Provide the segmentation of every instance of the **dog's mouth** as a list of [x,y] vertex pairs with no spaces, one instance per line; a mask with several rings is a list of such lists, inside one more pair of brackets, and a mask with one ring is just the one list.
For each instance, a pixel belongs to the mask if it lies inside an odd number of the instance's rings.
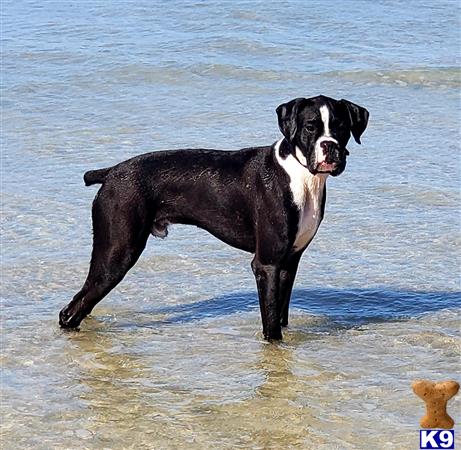
[[316,173],[323,173],[336,174],[340,173],[344,169],[346,161],[346,157],[349,155],[349,151],[345,148],[342,152],[338,151],[334,152],[337,154],[322,154],[320,160],[316,161],[314,168]]
[[317,163],[315,170],[319,173],[330,173],[334,171],[338,168],[339,163],[336,162],[328,163],[326,161],[322,161],[324,162]]

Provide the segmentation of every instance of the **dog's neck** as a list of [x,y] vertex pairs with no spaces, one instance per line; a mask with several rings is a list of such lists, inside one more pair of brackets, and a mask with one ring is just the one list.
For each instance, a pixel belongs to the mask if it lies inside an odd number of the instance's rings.
[[[298,146],[290,144],[285,138],[282,138],[273,145],[274,154],[277,161],[285,170],[289,175],[292,173],[297,172],[296,177],[306,178],[306,181],[311,178],[319,180],[325,181],[328,176],[328,173],[319,173],[314,175],[308,170],[306,158]],[[296,163],[301,167],[297,167]]]
[[313,175],[303,163],[305,159],[300,150],[295,146],[290,145],[284,138],[273,145],[276,160],[289,176],[290,180],[290,187],[292,191],[294,203],[298,206],[299,209],[303,209],[308,196],[318,198],[320,201],[323,196],[323,191],[328,174],[321,174]]
[[298,162],[302,166],[307,170],[307,160],[298,146],[290,144],[284,137],[274,145],[279,145],[279,154],[282,159],[286,159],[291,154]]
[[291,144],[290,144],[286,138],[282,138],[274,144],[274,148],[278,149],[278,153],[280,157],[284,159],[290,155],[294,155],[295,151],[295,147]]

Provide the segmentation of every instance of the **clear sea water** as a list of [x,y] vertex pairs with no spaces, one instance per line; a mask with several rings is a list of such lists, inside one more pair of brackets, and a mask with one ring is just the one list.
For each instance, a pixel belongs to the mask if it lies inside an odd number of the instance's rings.
[[[419,446],[418,422],[425,408],[409,387],[414,379],[460,379],[460,44],[460,7],[457,1],[398,0],[301,1],[79,1],[2,1],[2,379],[2,449],[413,449]],[[274,108],[291,98],[321,94],[365,105],[372,115],[361,146],[351,143],[348,168],[341,177],[329,180],[326,218],[301,263],[294,294],[291,321],[282,344],[268,344],[262,339],[258,305],[249,255],[228,247],[196,227],[174,226],[167,240],[151,239],[140,261],[118,288],[102,301],[76,334],[58,328],[57,314],[83,284],[91,250],[90,206],[97,187],[84,188],[81,174],[147,151],[186,147],[239,148],[273,143],[279,137]],[[454,420],[461,424],[460,395],[449,404]]]

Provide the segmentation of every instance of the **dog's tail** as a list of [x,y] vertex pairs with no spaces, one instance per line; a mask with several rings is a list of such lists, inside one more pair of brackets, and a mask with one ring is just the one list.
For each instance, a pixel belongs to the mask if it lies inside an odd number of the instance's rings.
[[84,178],[85,185],[88,186],[99,183],[102,184],[105,180],[110,171],[111,171],[112,167],[108,168],[107,168],[96,170],[92,170],[85,173],[83,178]]

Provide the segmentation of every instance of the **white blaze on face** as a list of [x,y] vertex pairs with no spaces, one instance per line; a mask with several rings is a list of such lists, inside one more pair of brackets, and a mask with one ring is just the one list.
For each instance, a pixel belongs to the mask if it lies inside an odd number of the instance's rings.
[[324,125],[324,131],[323,135],[318,138],[315,145],[315,151],[316,163],[319,164],[325,161],[326,156],[321,146],[321,142],[329,141],[338,144],[338,141],[331,136],[329,125],[330,117],[330,112],[328,106],[324,105],[320,107],[321,118]]
[[322,105],[324,106],[320,107],[320,112],[322,120],[324,124],[324,136],[327,137],[331,137],[330,133],[329,124],[329,120],[330,116],[328,107],[326,105]]

